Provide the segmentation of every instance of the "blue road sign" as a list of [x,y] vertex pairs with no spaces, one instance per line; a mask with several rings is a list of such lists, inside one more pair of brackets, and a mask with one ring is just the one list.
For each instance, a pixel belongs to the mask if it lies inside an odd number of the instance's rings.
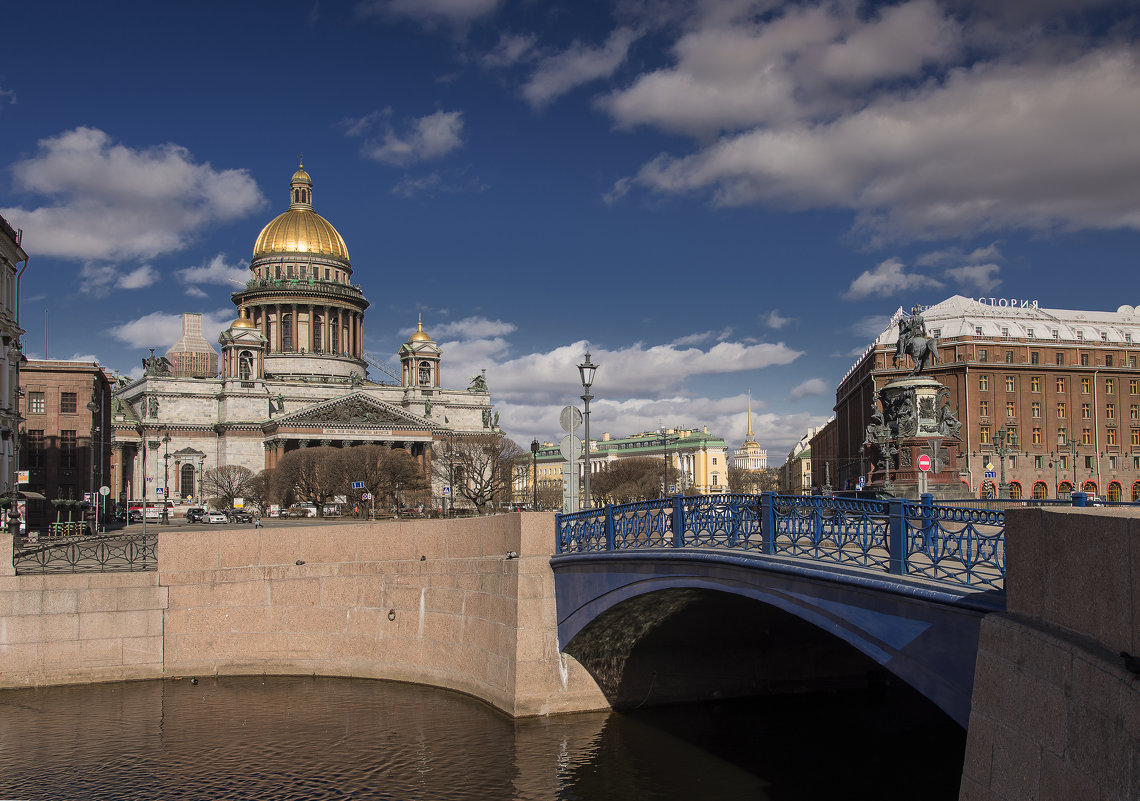
[[354,481],[351,485],[351,489],[357,490],[364,489],[364,482],[360,481]]
[[988,479],[996,478],[997,476],[996,471],[992,471],[986,470],[983,476]]

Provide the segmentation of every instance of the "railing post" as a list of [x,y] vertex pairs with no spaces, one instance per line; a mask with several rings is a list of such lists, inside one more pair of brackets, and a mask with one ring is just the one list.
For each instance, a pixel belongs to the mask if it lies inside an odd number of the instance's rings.
[[761,532],[764,554],[775,554],[776,530],[773,503],[774,492],[768,491],[761,494]]
[[605,525],[606,551],[614,551],[614,540],[615,536],[614,529],[613,504],[607,504],[605,508]]
[[558,513],[555,518],[556,550],[556,554],[560,554],[563,552],[562,533],[562,529],[563,523],[562,518],[562,514]]
[[905,575],[907,563],[906,554],[906,543],[905,498],[892,498],[887,501],[889,510],[888,531],[889,573],[897,575]]
[[1087,507],[1088,494],[1084,492],[1071,492],[1071,504],[1075,507]]
[[674,496],[673,500],[672,521],[674,544],[674,548],[685,548],[685,542],[684,532],[685,528],[683,497],[679,494]]
[[933,515],[933,493],[922,493],[920,498],[922,509],[922,522],[923,544],[924,549],[930,545],[934,526]]

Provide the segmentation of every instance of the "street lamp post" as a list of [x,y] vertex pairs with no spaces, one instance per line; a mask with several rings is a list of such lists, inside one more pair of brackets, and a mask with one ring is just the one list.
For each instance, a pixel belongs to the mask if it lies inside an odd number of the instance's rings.
[[162,519],[164,524],[169,524],[169,511],[168,502],[170,498],[169,485],[169,441],[170,443],[169,429],[164,426],[162,440],[164,444],[164,493],[162,501],[163,507]]
[[1005,476],[1006,458],[1008,454],[1016,451],[1017,445],[1017,435],[1015,430],[1008,430],[1004,425],[998,429],[995,435],[994,449],[1000,460],[1001,467],[998,498],[1009,498],[1009,488]]
[[585,404],[584,414],[585,426],[584,461],[584,508],[592,508],[590,492],[590,435],[589,430],[590,401],[594,398],[590,391],[598,365],[591,363],[589,352],[586,352],[584,363],[578,365],[584,393],[581,397]]
[[530,447],[532,454],[532,511],[537,511],[537,454],[540,449],[540,445],[536,437],[532,442]]
[[100,426],[96,425],[95,413],[100,408],[93,396],[87,405],[88,410],[91,412],[91,421],[92,421],[90,438],[91,450],[91,464],[90,469],[91,477],[90,481],[91,485],[91,500],[95,518],[94,523],[94,529],[93,533],[99,531],[99,515],[97,495],[97,488],[95,483],[96,445],[96,440],[95,436],[97,432],[101,434]]

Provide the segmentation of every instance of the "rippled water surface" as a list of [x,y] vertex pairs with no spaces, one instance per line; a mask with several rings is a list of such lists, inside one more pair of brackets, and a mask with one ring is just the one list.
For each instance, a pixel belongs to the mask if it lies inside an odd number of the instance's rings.
[[0,691],[0,799],[582,799],[813,799],[836,793],[843,798],[956,798],[965,735],[949,722],[913,715],[912,700],[882,701],[861,695],[774,699],[649,710],[633,714],[596,713],[512,721],[472,698],[431,688],[369,680],[296,677],[224,677],[199,680],[157,681]]

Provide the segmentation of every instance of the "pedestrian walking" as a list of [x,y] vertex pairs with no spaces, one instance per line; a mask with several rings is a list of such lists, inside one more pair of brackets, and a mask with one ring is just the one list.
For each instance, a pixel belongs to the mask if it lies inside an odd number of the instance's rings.
[[253,518],[253,528],[261,528],[263,527],[261,522],[260,513],[255,511]]

